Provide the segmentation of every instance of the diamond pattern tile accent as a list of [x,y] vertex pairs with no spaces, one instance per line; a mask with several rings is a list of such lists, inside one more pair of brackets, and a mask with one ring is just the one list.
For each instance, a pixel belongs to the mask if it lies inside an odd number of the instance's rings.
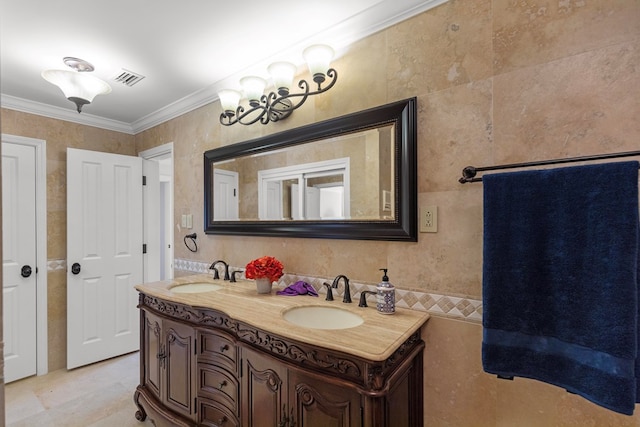
[[66,260],[47,260],[47,270],[49,271],[64,270],[66,267]]
[[[482,301],[470,298],[460,297],[452,295],[443,295],[423,292],[409,291],[396,288],[396,306],[414,310],[425,311],[431,314],[461,319],[478,323],[482,321]],[[314,277],[290,274],[285,274],[280,280],[278,286],[285,287],[299,280],[305,281],[313,286],[323,298],[326,293],[326,289],[323,285],[324,282],[331,282],[333,278]],[[174,259],[175,269],[193,273],[207,273],[210,264],[182,259]],[[361,292],[365,290],[376,291],[376,285],[364,284],[351,281],[350,285],[353,299],[356,303]],[[340,286],[338,292],[334,291],[334,296],[342,296],[344,286]],[[62,268],[66,265],[62,259]],[[49,269],[51,269],[51,261],[49,261]],[[368,297],[369,302],[373,301]]]

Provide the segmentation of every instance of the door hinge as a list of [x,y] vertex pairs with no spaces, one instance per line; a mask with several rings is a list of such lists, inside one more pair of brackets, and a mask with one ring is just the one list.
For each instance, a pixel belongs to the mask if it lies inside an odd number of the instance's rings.
[[194,339],[194,355],[197,355],[198,354],[197,349],[198,349],[197,346],[197,339],[198,338]]
[[236,197],[236,190],[234,187],[233,192],[233,197]]
[[194,413],[197,413],[197,397],[194,397]]
[[146,179],[147,177],[143,175],[142,178],[142,185],[145,186],[146,186]]
[[146,254],[147,252],[147,244],[143,244],[142,251],[143,254]]

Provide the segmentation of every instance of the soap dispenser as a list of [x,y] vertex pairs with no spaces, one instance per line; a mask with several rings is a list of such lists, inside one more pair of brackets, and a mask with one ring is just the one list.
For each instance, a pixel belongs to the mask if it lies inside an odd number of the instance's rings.
[[387,274],[387,269],[379,269],[384,272],[382,279],[377,288],[377,311],[383,314],[395,314],[395,288],[389,281]]

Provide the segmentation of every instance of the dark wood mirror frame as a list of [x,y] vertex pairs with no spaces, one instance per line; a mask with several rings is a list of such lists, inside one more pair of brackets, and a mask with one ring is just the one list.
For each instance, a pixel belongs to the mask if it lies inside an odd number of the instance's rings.
[[[206,234],[228,235],[271,236],[306,238],[400,241],[417,242],[417,101],[415,97],[382,106],[251,140],[206,151],[204,157],[204,230]],[[394,123],[395,157],[395,218],[391,220],[348,220],[214,221],[212,205],[213,193],[213,163],[306,143]]]

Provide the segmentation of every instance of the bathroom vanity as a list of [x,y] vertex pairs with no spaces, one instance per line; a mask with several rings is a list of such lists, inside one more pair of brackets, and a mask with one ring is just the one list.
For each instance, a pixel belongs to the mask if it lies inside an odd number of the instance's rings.
[[[253,427],[414,426],[423,424],[423,342],[420,336],[420,329],[429,317],[426,313],[400,309],[394,316],[380,315],[373,307],[363,308],[350,304],[307,296],[277,296],[275,288],[272,294],[258,295],[253,281],[226,282],[199,275],[138,286],[141,330],[140,379],[134,398],[139,409],[135,415],[138,420],[151,419],[156,426],[249,426]],[[326,327],[322,318],[312,319],[318,307],[335,315],[338,321]],[[305,327],[286,315],[293,310],[305,313],[308,308],[311,317]],[[354,327],[349,322],[358,317],[361,323]]]

